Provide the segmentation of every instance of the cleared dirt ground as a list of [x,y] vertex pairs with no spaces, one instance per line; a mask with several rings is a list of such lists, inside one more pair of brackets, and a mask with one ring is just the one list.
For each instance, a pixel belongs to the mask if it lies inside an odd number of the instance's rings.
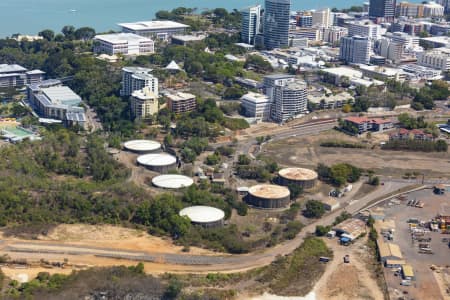
[[[66,242],[72,245],[81,245],[91,247],[97,247],[123,249],[161,253],[174,253],[179,254],[183,253],[181,246],[174,245],[171,240],[149,235],[145,231],[120,227],[109,225],[64,224],[53,227],[46,235],[41,234],[37,236],[36,240],[45,241]],[[200,254],[215,255],[216,253],[211,251],[191,246],[189,254]],[[4,239],[16,241],[20,241],[22,239],[12,236],[5,237],[4,232],[0,232],[0,239]]]
[[[366,245],[366,238],[358,240],[355,244],[346,247],[339,245],[337,239],[325,239],[328,246],[334,251],[334,260],[328,263],[326,271],[314,289],[316,295],[316,299],[339,300],[356,299],[365,299],[384,300],[383,292],[378,285],[374,276],[366,265],[370,258]],[[343,258],[346,254],[350,255],[350,264],[343,263]]]
[[[394,151],[381,150],[378,145],[380,140],[385,139],[375,135],[369,140],[362,138],[351,137],[335,131],[328,131],[316,136],[302,137],[296,137],[276,142],[270,143],[264,148],[263,154],[273,158],[282,165],[291,166],[315,167],[319,163],[323,163],[329,165],[342,162],[353,164],[361,168],[371,169],[382,175],[391,176],[403,176],[406,172],[419,171],[427,176],[444,177],[450,177],[450,153],[434,153],[416,152]],[[339,140],[360,143],[368,141],[366,149],[333,148],[325,147],[321,147],[319,143],[331,140]]]

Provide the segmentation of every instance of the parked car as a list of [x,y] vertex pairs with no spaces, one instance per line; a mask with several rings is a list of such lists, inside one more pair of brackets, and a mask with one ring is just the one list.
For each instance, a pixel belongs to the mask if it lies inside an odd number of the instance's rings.
[[411,286],[411,280],[402,280],[400,284],[400,285],[405,286]]
[[349,255],[345,255],[344,258],[344,263],[350,263],[350,260]]

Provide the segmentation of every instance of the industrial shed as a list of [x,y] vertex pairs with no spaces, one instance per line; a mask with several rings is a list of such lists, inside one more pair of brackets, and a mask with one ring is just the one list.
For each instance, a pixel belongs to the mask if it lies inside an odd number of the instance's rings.
[[357,219],[352,218],[346,220],[339,224],[334,227],[333,230],[336,231],[337,235],[340,236],[344,234],[352,240],[358,238],[361,234],[366,233],[366,226],[365,222],[359,219]]
[[399,246],[393,243],[387,243],[379,239],[378,241],[378,245],[380,257],[381,261],[384,263],[388,260],[403,260],[403,257]]
[[402,273],[403,279],[408,280],[414,280],[415,278],[414,272],[412,266],[408,264],[406,264],[402,266]]
[[324,206],[325,209],[329,211],[332,211],[339,208],[340,207],[340,203],[335,199],[330,197],[321,201]]

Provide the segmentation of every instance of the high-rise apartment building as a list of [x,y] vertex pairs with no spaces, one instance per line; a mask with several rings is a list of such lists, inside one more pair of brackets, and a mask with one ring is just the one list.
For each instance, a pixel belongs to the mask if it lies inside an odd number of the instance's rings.
[[264,44],[265,48],[270,50],[276,48],[288,47],[289,31],[289,24],[291,1],[289,0],[265,0],[265,6],[263,30],[264,36]]
[[295,81],[295,76],[287,74],[272,74],[274,75],[269,75],[264,77],[263,80],[263,85],[265,94],[269,97],[269,98],[273,103],[274,87],[277,85],[286,85],[287,83]]
[[319,26],[328,27],[333,24],[331,22],[331,17],[330,13],[331,13],[329,8],[326,8],[326,9],[315,11],[312,14],[312,25],[315,26]]
[[340,41],[341,38],[348,35],[348,29],[344,27],[334,26],[329,27],[324,29],[323,37],[323,41],[331,44],[335,44]]
[[379,20],[387,21],[389,22],[393,21],[395,16],[396,0],[370,0],[369,13],[369,17]]
[[159,94],[158,85],[158,79],[151,74],[151,69],[140,67],[124,67],[122,70],[122,88],[120,92],[122,96],[131,96],[134,91],[140,90],[146,87],[150,87],[151,91],[157,95]]
[[271,111],[271,116],[274,121],[282,123],[294,117],[299,114],[307,112],[307,86],[305,82],[297,80],[292,81],[278,84],[275,85],[273,93],[273,99]]
[[261,8],[260,4],[255,6],[251,6],[241,10],[242,20],[241,38],[242,42],[253,45],[255,41],[255,36],[260,33],[261,19]]
[[370,60],[371,48],[371,42],[370,38],[366,37],[356,36],[346,37],[341,38],[340,49],[340,58],[348,63],[361,64],[368,64]]

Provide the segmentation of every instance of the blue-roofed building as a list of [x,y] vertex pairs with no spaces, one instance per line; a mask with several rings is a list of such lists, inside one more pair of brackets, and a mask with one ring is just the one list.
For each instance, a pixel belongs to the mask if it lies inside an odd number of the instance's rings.
[[41,117],[51,119],[59,120],[63,121],[66,126],[71,126],[78,125],[85,128],[86,122],[85,109],[79,105],[83,102],[80,96],[79,96],[68,87],[63,85],[60,80],[47,80],[37,84],[28,85],[28,100],[36,112]]

